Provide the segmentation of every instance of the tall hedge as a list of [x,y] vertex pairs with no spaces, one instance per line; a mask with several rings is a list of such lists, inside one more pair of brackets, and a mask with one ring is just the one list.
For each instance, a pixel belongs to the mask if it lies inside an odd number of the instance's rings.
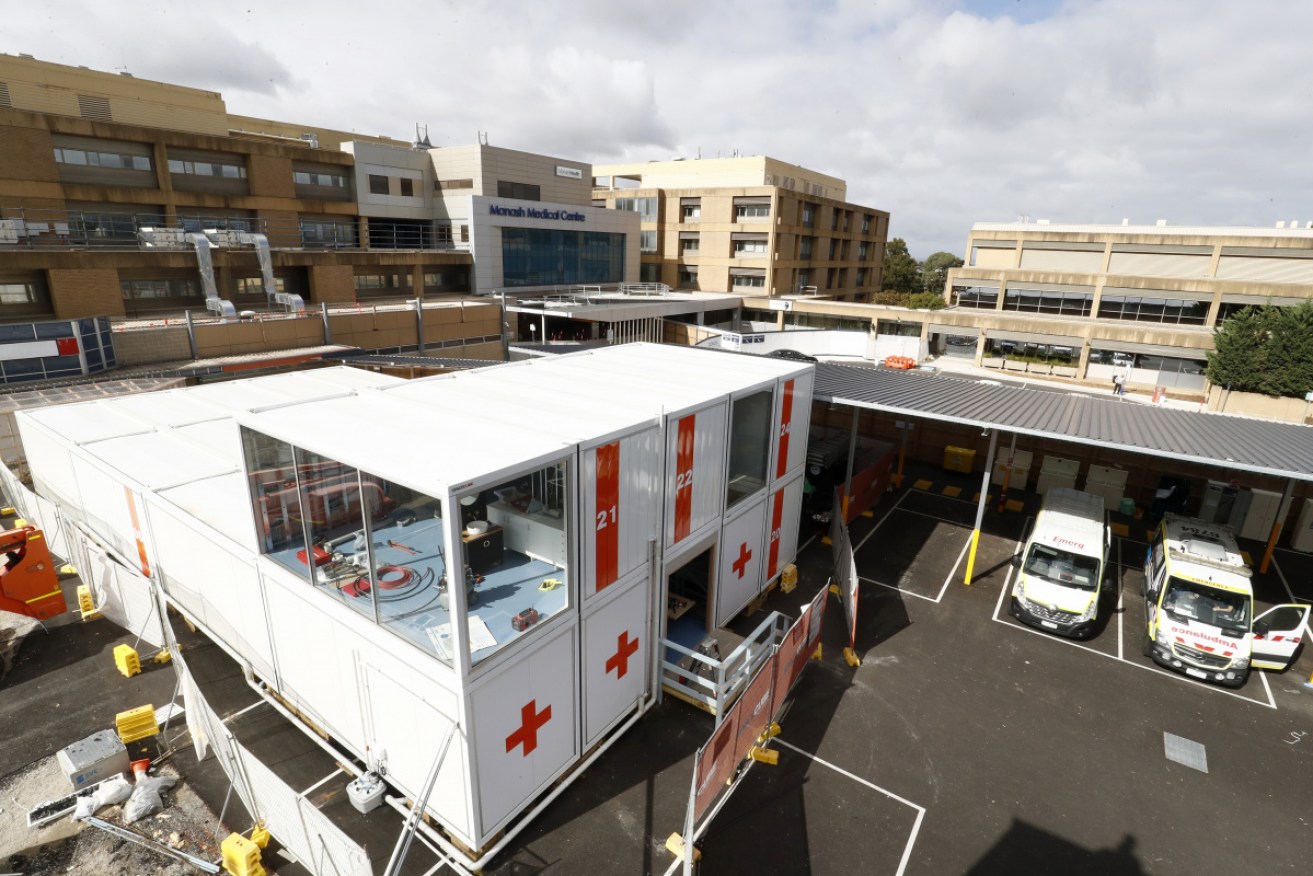
[[1313,389],[1313,301],[1292,307],[1267,306],[1244,309],[1226,319],[1214,332],[1215,351],[1208,354],[1207,376],[1213,384],[1239,391],[1260,393],[1272,396],[1302,397]]

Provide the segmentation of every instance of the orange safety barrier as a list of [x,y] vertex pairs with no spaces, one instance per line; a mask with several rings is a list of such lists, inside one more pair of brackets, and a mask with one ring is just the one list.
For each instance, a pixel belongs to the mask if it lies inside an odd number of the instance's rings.
[[915,360],[909,357],[897,356],[887,356],[884,362],[885,367],[897,370],[909,370],[915,368],[916,364]]

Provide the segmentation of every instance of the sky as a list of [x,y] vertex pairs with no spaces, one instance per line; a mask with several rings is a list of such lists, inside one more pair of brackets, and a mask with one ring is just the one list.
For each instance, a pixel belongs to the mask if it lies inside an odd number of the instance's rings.
[[1266,0],[665,0],[655,3],[624,0],[406,0],[212,3],[0,0],[0,51],[222,92],[229,112],[409,140],[420,122],[435,146],[472,144],[482,132],[495,145],[596,163],[762,154],[846,179],[849,201],[891,213],[890,237],[903,237],[918,260],[942,249],[961,255],[973,222],[1048,219],[1052,222],[1268,226],[1279,220],[1313,221],[1313,75],[1313,3]]

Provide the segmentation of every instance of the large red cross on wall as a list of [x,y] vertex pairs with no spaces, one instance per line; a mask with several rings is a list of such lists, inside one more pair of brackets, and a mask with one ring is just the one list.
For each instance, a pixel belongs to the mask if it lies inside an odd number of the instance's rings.
[[537,736],[538,730],[551,720],[551,705],[547,705],[541,712],[536,712],[536,700],[531,700],[521,708],[522,724],[518,729],[506,738],[506,750],[508,754],[518,745],[523,745],[523,755],[527,756],[537,748]]
[[752,553],[747,547],[746,542],[741,544],[740,553],[737,559],[733,562],[732,567],[740,580],[745,576],[747,565],[752,557]]
[[614,669],[617,674],[617,679],[623,678],[627,673],[628,659],[638,651],[639,643],[637,639],[630,640],[628,631],[624,631],[617,639],[617,652],[606,660],[605,667],[607,674]]

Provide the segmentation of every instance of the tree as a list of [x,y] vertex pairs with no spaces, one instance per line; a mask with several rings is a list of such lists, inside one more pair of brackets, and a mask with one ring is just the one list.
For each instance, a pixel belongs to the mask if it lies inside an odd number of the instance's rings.
[[1213,384],[1237,391],[1261,393],[1271,396],[1301,397],[1313,390],[1313,301],[1292,307],[1268,306],[1244,309],[1226,319],[1214,332],[1215,351],[1208,353],[1207,377]]
[[928,290],[927,291],[918,293],[908,296],[903,304],[907,307],[915,309],[920,309],[937,310],[947,306],[942,294],[935,293]]
[[923,287],[918,263],[911,256],[904,240],[900,238],[891,239],[886,248],[882,279],[883,292],[899,293],[905,295],[909,295],[922,291]]
[[942,296],[946,283],[948,270],[963,266],[964,260],[951,253],[939,251],[926,258],[922,266],[923,279],[925,292]]

